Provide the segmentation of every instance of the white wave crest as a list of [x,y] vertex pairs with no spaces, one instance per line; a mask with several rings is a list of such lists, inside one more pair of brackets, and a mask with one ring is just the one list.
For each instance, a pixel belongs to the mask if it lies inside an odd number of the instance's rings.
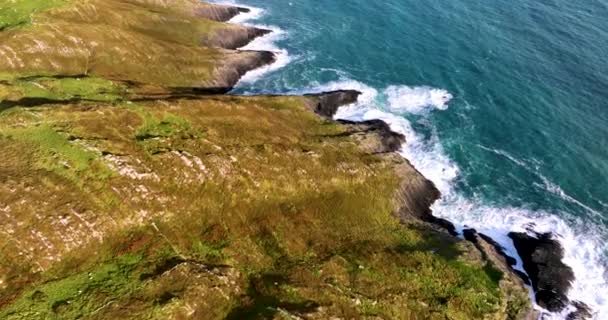
[[278,70],[288,65],[293,60],[286,49],[279,48],[275,43],[287,37],[287,32],[276,26],[257,24],[252,22],[261,19],[267,12],[263,9],[240,4],[234,1],[219,1],[218,3],[238,6],[249,9],[249,12],[243,12],[229,20],[230,23],[245,25],[262,29],[271,30],[272,32],[257,38],[239,49],[240,50],[270,51],[274,53],[276,58],[274,63],[252,70],[243,75],[235,87],[237,87],[255,82],[264,76],[270,73]]
[[503,150],[491,148],[486,147],[482,145],[478,145],[481,149],[502,156],[506,158],[512,162],[520,166],[529,170],[530,169],[528,165],[521,160],[518,159],[507,152]]
[[238,49],[243,50],[272,51],[275,55],[276,59],[274,63],[250,71],[243,75],[236,86],[257,81],[264,76],[270,73],[278,70],[288,65],[293,60],[286,49],[281,49],[276,46],[276,42],[286,37],[287,33],[278,27],[262,25],[254,25],[259,28],[271,30],[272,32],[266,35],[257,38],[245,46]]
[[384,92],[387,97],[388,104],[391,111],[396,112],[405,112],[419,114],[427,112],[433,108],[441,110],[447,109],[448,103],[453,97],[447,90],[440,89],[424,86],[413,87],[405,86],[389,86]]
[[241,5],[234,2],[226,2],[226,4],[235,5],[245,8],[249,9],[249,12],[243,12],[237,15],[228,21],[230,23],[248,25],[248,22],[262,18],[265,14],[265,10],[260,8],[253,7]]

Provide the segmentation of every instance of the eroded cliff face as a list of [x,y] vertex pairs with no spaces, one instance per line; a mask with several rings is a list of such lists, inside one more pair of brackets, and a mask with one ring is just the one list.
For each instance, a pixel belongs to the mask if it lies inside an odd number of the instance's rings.
[[90,0],[86,2],[59,1],[16,24],[0,16],[8,27],[0,35],[0,53],[12,59],[0,61],[0,290],[0,318],[15,319],[50,318],[161,318],[224,319],[296,317],[316,319],[339,318],[406,318],[517,319],[527,316],[530,307],[524,287],[510,284],[511,275],[482,248],[451,236],[431,215],[428,207],[439,195],[437,189],[396,152],[406,138],[390,131],[386,124],[376,121],[357,123],[332,121],[331,117],[339,106],[355,102],[359,92],[343,91],[304,96],[273,96],[243,97],[210,94],[227,91],[245,71],[273,61],[273,53],[227,50],[205,41],[237,27],[222,23],[244,9],[180,0]]

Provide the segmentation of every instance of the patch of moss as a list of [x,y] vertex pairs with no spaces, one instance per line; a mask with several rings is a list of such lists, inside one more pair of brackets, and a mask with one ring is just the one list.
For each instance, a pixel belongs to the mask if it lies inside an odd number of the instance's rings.
[[89,271],[79,273],[57,280],[51,280],[23,294],[21,298],[0,313],[0,317],[7,319],[30,319],[34,318],[55,319],[72,319],[84,317],[91,317],[99,308],[136,289],[139,284],[138,281],[133,281],[134,277],[133,272],[134,268],[143,258],[139,255],[124,255],[99,265]]
[[36,153],[35,166],[40,169],[44,169],[55,173],[76,182],[83,177],[89,175],[96,180],[103,180],[113,175],[104,164],[100,162],[96,154],[83,148],[69,141],[69,136],[48,125],[42,124],[42,125],[24,128],[0,128],[0,137],[4,140],[9,141],[13,140],[26,143],[32,146]]
[[67,0],[8,0],[0,2],[0,31],[4,29],[20,26],[29,25],[32,21],[32,16],[37,13],[56,7],[63,5],[69,1]]
[[150,115],[145,115],[143,125],[136,131],[136,138],[138,141],[142,141],[150,139],[171,137],[173,135],[181,133],[187,133],[191,130],[191,126],[189,122],[182,118],[166,112],[160,119]]

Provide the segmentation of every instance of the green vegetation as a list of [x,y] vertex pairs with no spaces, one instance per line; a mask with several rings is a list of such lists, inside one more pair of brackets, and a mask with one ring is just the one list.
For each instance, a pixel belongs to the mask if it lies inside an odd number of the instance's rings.
[[[136,84],[149,84],[172,88],[231,87],[237,79],[233,74],[249,68],[258,57],[258,53],[222,50],[212,46],[219,41],[214,35],[217,30],[231,31],[238,27],[213,21],[197,18],[195,12],[198,1],[184,1],[192,10],[188,13],[176,10],[158,9],[152,1],[91,0],[83,3],[77,1],[54,10],[36,13],[36,18],[44,22],[25,28],[0,33],[0,57],[0,73],[18,75],[22,78],[32,76],[75,77],[91,76]],[[36,8],[37,4],[48,1],[19,0],[17,8]],[[20,10],[7,5],[3,16],[0,10],[0,17],[13,17],[13,10]],[[57,0],[48,2],[47,6],[61,2]],[[210,47],[201,47],[201,43],[209,43]],[[66,44],[71,46],[66,50]]]
[[18,26],[23,26],[31,23],[32,15],[36,14],[55,7],[65,4],[68,0],[7,0],[0,3],[0,30]]
[[44,125],[22,128],[4,128],[0,127],[0,139],[8,143],[15,143],[33,146],[35,152],[35,161],[34,168],[46,170],[69,179],[75,182],[79,182],[86,175],[95,173],[94,178],[97,180],[107,178],[112,174],[98,158],[93,152],[85,150],[69,141],[66,135],[59,132],[48,125]]
[[[10,139],[36,145],[35,150],[47,150],[47,159],[68,160],[69,169],[43,164],[32,175],[54,174],[78,177],[98,175],[97,161],[107,162],[116,171],[94,190],[79,187],[76,179],[69,180],[80,192],[73,195],[91,200],[84,203],[66,196],[60,202],[80,202],[81,211],[95,211],[98,219],[111,214],[106,226],[95,225],[105,232],[103,247],[92,250],[87,246],[63,254],[62,263],[53,265],[34,286],[6,280],[18,292],[0,315],[23,319],[31,317],[30,311],[51,317],[75,318],[144,317],[161,318],[190,312],[232,319],[280,316],[283,312],[322,318],[333,315],[347,318],[362,314],[384,318],[399,318],[422,314],[460,319],[482,318],[511,308],[516,315],[524,306],[510,304],[511,298],[499,290],[500,272],[476,259],[460,253],[473,250],[471,246],[418,225],[402,225],[394,215],[393,193],[399,180],[393,174],[395,163],[363,152],[352,138],[341,134],[345,128],[310,115],[300,97],[212,97],[204,99],[132,104],[86,104],[12,110],[2,116],[4,125],[14,127]],[[62,226],[52,227],[33,224],[51,241],[61,241]],[[99,157],[99,153],[121,158],[121,163]],[[30,200],[22,214],[41,204]],[[19,166],[4,156],[4,167]],[[123,200],[118,203],[105,200],[110,194]],[[210,296],[213,303],[200,303],[200,296]],[[56,207],[52,199],[44,199],[49,206]],[[93,147],[99,151],[93,154],[84,147]],[[20,193],[18,184],[7,185]],[[61,126],[61,133],[49,125]],[[107,127],[106,122],[123,124]],[[98,240],[91,238],[93,248]]]
[[166,138],[178,133],[183,133],[187,132],[191,129],[191,125],[185,120],[172,114],[167,114],[162,117],[162,119],[157,119],[146,114],[143,126],[138,129],[136,133],[136,139],[141,141],[144,140],[156,138]]

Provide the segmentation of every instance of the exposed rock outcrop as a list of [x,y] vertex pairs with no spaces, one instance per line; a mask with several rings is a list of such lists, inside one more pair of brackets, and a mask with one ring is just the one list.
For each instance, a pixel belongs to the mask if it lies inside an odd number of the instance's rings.
[[371,120],[358,122],[343,120],[339,120],[340,123],[348,125],[351,130],[348,135],[356,134],[360,134],[364,136],[368,136],[371,134],[377,135],[380,139],[380,143],[373,147],[369,148],[373,154],[381,153],[394,152],[399,150],[405,141],[405,136],[401,134],[392,131],[387,123],[381,120]]
[[542,307],[553,312],[557,312],[563,310],[569,302],[567,295],[574,277],[573,270],[562,262],[563,256],[563,249],[557,240],[552,238],[552,234],[548,233],[532,236],[525,233],[519,233],[513,232],[508,234],[513,241],[519,255],[523,261],[523,265],[530,278],[534,290],[536,294],[537,303]]
[[203,39],[202,41],[204,45],[214,46],[229,49],[235,49],[240,48],[246,45],[256,38],[271,33],[271,30],[263,29],[252,27],[246,27],[236,26],[232,28],[226,28],[217,30],[212,34],[210,38]]
[[214,4],[201,4],[196,11],[197,16],[208,19],[218,21],[227,21],[239,14],[244,13],[250,12],[250,9],[246,8],[233,6]]
[[361,94],[361,92],[353,90],[338,90],[336,91],[326,92],[315,94],[310,94],[304,95],[310,99],[309,106],[315,113],[327,118],[333,118],[339,107],[350,104],[355,103]]
[[250,71],[272,63],[277,59],[274,53],[267,51],[233,51],[232,54],[226,56],[222,66],[215,70],[214,82],[202,84],[200,87],[204,87],[209,93],[225,93],[231,90],[244,74]]
[[[484,260],[490,262],[493,267],[498,269],[503,275],[499,283],[502,289],[508,294],[516,294],[521,292],[527,277],[511,267],[515,264],[515,259],[505,254],[503,247],[489,237],[478,232],[474,229],[464,229],[463,235],[467,241],[471,241],[481,253]],[[516,319],[525,319],[529,320],[538,319],[539,314],[534,310],[523,310],[520,314],[512,315]],[[522,275],[525,277],[522,280]],[[522,298],[527,299],[527,297]]]

